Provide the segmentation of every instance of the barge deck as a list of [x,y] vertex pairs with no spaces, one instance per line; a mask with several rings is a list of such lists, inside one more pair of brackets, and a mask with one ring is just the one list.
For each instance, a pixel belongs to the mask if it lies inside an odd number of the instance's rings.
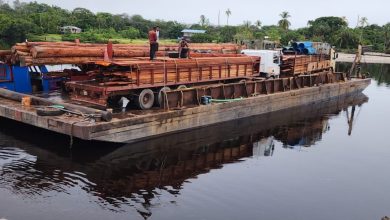
[[353,79],[345,81],[332,83],[286,91],[246,98],[234,102],[203,105],[191,108],[171,109],[167,111],[144,111],[140,114],[129,113],[115,114],[110,122],[96,121],[73,115],[51,116],[38,116],[34,107],[25,107],[19,102],[3,98],[0,98],[0,117],[8,118],[12,120],[85,140],[91,140],[122,143],[130,143],[145,139],[207,126],[248,117],[304,105],[313,104],[333,99],[344,95],[359,94],[371,83],[371,79]]

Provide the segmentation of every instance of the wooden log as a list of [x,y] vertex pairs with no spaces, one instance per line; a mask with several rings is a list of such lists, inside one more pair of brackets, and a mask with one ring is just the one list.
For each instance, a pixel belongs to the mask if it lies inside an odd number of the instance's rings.
[[12,54],[11,50],[0,50],[0,57],[3,57],[8,56]]
[[112,119],[112,113],[91,108],[67,103],[60,102],[56,102],[47,99],[34,96],[11,91],[9,90],[0,88],[0,96],[8,99],[17,101],[21,102],[22,98],[25,97],[30,97],[33,103],[39,105],[60,105],[71,111],[80,112],[84,114],[87,114],[100,115],[103,120],[106,121],[111,121]]
[[72,48],[49,48],[36,46],[31,49],[31,53],[33,58],[42,58],[63,57],[104,57],[104,49],[98,48],[77,48],[77,49],[70,47]]
[[25,45],[23,46],[16,45],[11,48],[12,53],[17,53],[17,51],[26,52],[30,52],[29,48]]

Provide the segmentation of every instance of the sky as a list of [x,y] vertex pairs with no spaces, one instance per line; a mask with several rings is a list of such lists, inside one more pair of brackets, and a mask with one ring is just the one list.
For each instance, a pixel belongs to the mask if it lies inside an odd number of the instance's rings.
[[[109,1],[103,0],[36,0],[37,2],[52,5],[56,5],[71,10],[77,7],[81,7],[86,8],[94,12],[107,12],[115,14],[119,14],[126,13],[130,15],[138,14],[147,19],[175,20],[179,22],[190,24],[199,22],[200,15],[204,15],[209,19],[212,24],[218,24],[218,15],[220,11],[220,24],[225,25],[227,21],[225,12],[228,8],[232,13],[229,20],[229,24],[238,25],[248,20],[253,23],[259,19],[263,25],[269,25],[276,24],[280,18],[279,14],[284,11],[288,11],[291,15],[290,21],[293,29],[307,26],[307,21],[324,16],[345,16],[349,22],[350,27],[355,27],[357,23],[358,17],[367,17],[369,24],[374,24],[383,25],[390,22],[390,0],[371,0],[367,1],[355,0],[296,0],[292,1],[284,0],[271,0],[267,1],[259,0],[195,0],[191,1],[187,0],[156,0],[152,1],[142,0],[113,0]],[[31,0],[20,0],[23,2],[28,2]]]

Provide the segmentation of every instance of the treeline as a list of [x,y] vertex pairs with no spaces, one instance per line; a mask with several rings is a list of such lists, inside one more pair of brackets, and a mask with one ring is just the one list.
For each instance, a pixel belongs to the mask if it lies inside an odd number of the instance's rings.
[[374,24],[369,24],[367,18],[362,18],[356,28],[349,28],[347,19],[338,17],[321,17],[308,23],[307,27],[291,30],[290,16],[289,12],[282,12],[278,23],[274,25],[262,25],[262,21],[244,21],[242,25],[228,25],[229,17],[234,11],[227,9],[225,13],[227,17],[227,24],[219,26],[211,25],[209,21],[204,15],[200,15],[199,21],[193,24],[185,24],[174,21],[155,20],[155,21],[148,20],[139,15],[100,13],[94,13],[84,8],[77,8],[71,11],[55,6],[34,2],[30,3],[22,3],[17,0],[10,5],[0,0],[0,46],[8,47],[16,42],[20,42],[26,39],[34,40],[35,36],[51,34],[59,34],[59,27],[71,25],[83,29],[82,34],[70,34],[62,35],[62,40],[72,40],[79,37],[83,42],[105,42],[109,39],[121,38],[130,39],[145,39],[150,28],[156,25],[161,27],[160,38],[171,39],[176,39],[182,35],[181,31],[186,28],[207,30],[207,34],[197,35],[191,39],[195,42],[230,42],[253,41],[266,39],[278,42],[282,45],[286,45],[291,41],[311,40],[328,42],[342,49],[355,49],[359,43],[373,46],[373,50],[379,52],[390,51],[390,23],[382,26]]
[[159,25],[163,31],[161,31],[161,38],[174,39],[181,35],[181,31],[188,26],[174,21],[165,21],[161,20],[153,21],[147,20],[139,15],[133,15],[121,14],[115,15],[108,13],[94,13],[87,9],[83,8],[76,8],[72,11],[66,10],[56,6],[51,6],[35,2],[29,3],[24,3],[17,0],[10,5],[0,0],[0,43],[3,47],[11,45],[16,42],[20,42],[38,35],[53,34],[59,34],[59,28],[63,26],[76,26],[82,29],[83,33],[78,36],[67,35],[63,36],[64,40],[68,40],[80,37],[82,41],[105,41],[111,38],[126,38],[131,39],[146,38],[150,27],[155,25]]

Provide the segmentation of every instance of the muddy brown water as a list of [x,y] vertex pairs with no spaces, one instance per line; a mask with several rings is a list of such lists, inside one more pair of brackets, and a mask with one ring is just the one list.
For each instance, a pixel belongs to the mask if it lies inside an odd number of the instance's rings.
[[[178,134],[127,145],[115,145],[103,143],[77,141],[74,147],[70,149],[68,137],[17,124],[4,119],[0,119],[0,217],[11,220],[28,219],[64,219],[218,219],[325,219],[379,219],[390,214],[390,145],[389,141],[390,121],[390,65],[363,65],[363,71],[369,72],[373,78],[372,85],[362,94],[356,94],[322,103],[291,109]],[[348,64],[339,64],[338,69],[343,70],[348,69]]]

